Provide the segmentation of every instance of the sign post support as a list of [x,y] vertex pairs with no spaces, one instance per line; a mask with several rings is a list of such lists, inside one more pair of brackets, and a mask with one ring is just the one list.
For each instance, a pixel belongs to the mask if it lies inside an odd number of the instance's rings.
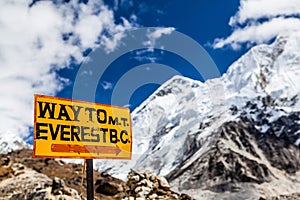
[[86,173],[87,189],[87,200],[94,200],[94,192],[93,175],[93,159],[86,159]]

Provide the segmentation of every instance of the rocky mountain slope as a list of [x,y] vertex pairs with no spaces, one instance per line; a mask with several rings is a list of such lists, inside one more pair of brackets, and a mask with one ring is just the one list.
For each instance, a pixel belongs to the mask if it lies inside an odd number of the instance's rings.
[[[167,175],[167,179],[171,181],[171,185],[176,186],[179,191],[184,191],[191,194],[196,193],[201,193],[196,196],[200,199],[266,199],[284,194],[285,195],[296,193],[300,193],[300,150],[288,136],[291,131],[299,130],[299,124],[294,124],[295,120],[299,122],[300,113],[298,112],[280,118],[272,123],[268,124],[271,128],[266,133],[262,133],[256,126],[252,119],[245,116],[241,115],[233,121],[226,122],[221,125],[207,141],[196,140],[196,135],[189,135],[189,143],[183,151],[187,158],[180,163],[174,170]],[[284,129],[281,135],[277,138],[275,126],[279,126]],[[284,126],[280,123],[286,119]],[[199,132],[193,134],[201,134],[201,128]],[[292,121],[290,124],[286,121]]]
[[[32,159],[32,150],[28,149],[23,149],[0,155],[0,199],[7,200],[9,199],[14,200],[28,199],[29,200],[78,200],[85,199],[86,195],[86,182],[85,175],[82,170],[84,166],[76,164],[64,163],[63,161],[51,159]],[[119,179],[112,177],[104,172],[94,171],[95,199],[107,200],[136,199],[134,198],[147,199],[163,199],[186,200],[193,200],[190,196],[172,191],[169,184],[165,178],[157,176],[150,172],[140,173],[132,170],[128,175],[128,180],[126,183]]]
[[[133,160],[129,162],[123,161],[109,162],[109,173],[122,177],[126,176],[124,172],[134,169],[150,170],[160,175],[165,176],[178,191],[183,191],[193,195],[198,199],[265,199],[276,198],[282,195],[298,195],[300,191],[300,179],[299,175],[300,155],[299,147],[300,143],[300,103],[299,99],[300,87],[300,35],[279,36],[271,45],[260,45],[253,48],[233,64],[223,76],[203,83],[180,76],[175,76],[164,84],[132,113],[134,141],[133,148]],[[108,162],[100,162],[96,165],[101,169],[107,168]]]

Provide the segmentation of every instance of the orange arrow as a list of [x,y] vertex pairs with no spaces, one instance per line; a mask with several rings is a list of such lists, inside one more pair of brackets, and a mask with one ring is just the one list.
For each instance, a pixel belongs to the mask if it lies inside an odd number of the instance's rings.
[[115,154],[116,156],[122,151],[117,145],[115,146],[103,146],[85,145],[83,146],[79,145],[61,144],[52,144],[51,147],[51,151],[54,152],[74,153],[95,153],[100,154],[98,153],[109,154]]

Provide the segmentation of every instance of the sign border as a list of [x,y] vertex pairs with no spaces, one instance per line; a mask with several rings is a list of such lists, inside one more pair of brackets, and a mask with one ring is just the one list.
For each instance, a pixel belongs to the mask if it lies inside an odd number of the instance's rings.
[[65,159],[63,158],[70,159],[103,159],[122,160],[131,160],[132,158],[132,142],[133,144],[132,137],[132,121],[130,116],[130,132],[131,132],[130,137],[130,157],[119,157],[99,156],[88,156],[84,157],[76,156],[50,156],[44,155],[46,156],[40,155],[36,155],[36,133],[35,135],[36,127],[36,122],[37,110],[36,106],[37,98],[39,98],[39,97],[65,101],[78,103],[93,104],[98,106],[111,107],[115,108],[128,109],[129,111],[129,116],[130,112],[129,108],[105,104],[98,103],[85,101],[81,100],[76,100],[65,98],[58,97],[45,95],[38,94],[34,94],[34,128],[33,132],[34,138],[33,148],[32,157],[35,158],[52,158]]

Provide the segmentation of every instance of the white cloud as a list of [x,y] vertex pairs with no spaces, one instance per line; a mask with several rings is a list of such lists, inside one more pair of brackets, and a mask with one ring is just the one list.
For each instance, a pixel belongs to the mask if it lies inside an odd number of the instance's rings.
[[300,19],[294,18],[283,18],[279,17],[281,18],[276,18],[272,19],[267,22],[259,24],[247,26],[243,28],[239,28],[234,31],[230,36],[225,39],[219,39],[215,41],[214,48],[221,48],[227,45],[231,45],[232,49],[238,49],[241,43],[245,43],[256,44],[265,42],[281,34],[288,34],[296,31],[300,31]]
[[147,62],[154,63],[158,61],[159,60],[159,56],[163,55],[164,52],[163,51],[155,52],[153,46],[149,46],[149,47],[145,49],[137,50],[133,53],[133,58],[138,61],[141,62]]
[[[158,54],[163,54],[163,51],[161,51],[157,53],[154,52],[154,48],[156,44],[156,41],[164,35],[170,35],[176,29],[173,27],[161,27],[159,28],[155,28],[153,31],[151,28],[147,29],[147,38],[143,43],[143,44],[145,47],[145,49],[143,49],[135,51],[134,59],[139,60],[137,61],[143,62],[147,61],[153,63],[157,61],[159,56]],[[164,46],[160,46],[159,49],[164,49]]]
[[[87,48],[93,48],[100,39],[105,48],[113,49],[116,45],[120,36],[125,29],[131,26],[125,19],[123,25],[115,25],[113,13],[99,0],[89,1],[88,4],[76,3],[78,1],[71,1],[68,3],[55,4],[51,1],[40,1],[30,7],[31,0],[1,0],[0,3],[0,103],[0,134],[17,134],[26,137],[28,133],[28,127],[33,125],[33,94],[36,93],[52,95],[62,89],[66,81],[57,76],[56,70],[69,66],[72,56],[78,62],[82,60],[82,52]],[[103,31],[112,35],[117,34],[117,36],[110,39],[103,36]],[[113,40],[113,46],[106,45]]]
[[160,38],[163,35],[168,35],[172,33],[175,29],[176,28],[171,27],[167,27],[165,28],[158,28],[148,34],[149,39],[151,39],[151,40]]
[[300,14],[300,1],[298,0],[241,0],[239,10],[235,16],[231,18],[230,23],[230,25],[233,25],[239,23],[241,24],[246,22],[248,20],[256,20],[262,18],[269,18],[281,16],[288,16]]
[[109,90],[113,88],[113,84],[110,82],[104,81],[101,83],[101,87],[102,86],[104,90]]
[[252,45],[260,43],[267,42],[277,36],[283,34],[283,35],[288,34],[292,32],[296,32],[300,31],[300,0],[294,0],[241,0],[239,9],[237,13],[230,19],[229,25],[233,27],[233,33],[226,38],[219,38],[214,41],[213,48],[221,48],[225,46],[229,46],[235,49],[239,49],[241,44],[245,43],[251,46]]
[[172,33],[175,29],[174,27],[162,27],[160,28],[155,28],[155,30],[153,31],[149,29],[149,33],[147,35],[148,41],[145,41],[144,44],[146,47],[147,45],[149,49],[153,51],[153,47],[155,46],[156,40],[163,36],[164,35],[168,35]]
[[133,106],[131,104],[127,104],[122,106],[122,107],[129,108]]

